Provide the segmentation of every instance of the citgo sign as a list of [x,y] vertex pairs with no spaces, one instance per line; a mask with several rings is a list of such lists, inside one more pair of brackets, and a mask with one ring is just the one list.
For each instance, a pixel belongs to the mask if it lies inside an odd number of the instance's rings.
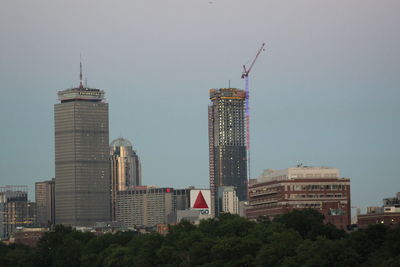
[[210,190],[191,190],[190,193],[190,205],[191,209],[195,210],[199,210],[201,215],[207,215],[211,214],[211,203]]

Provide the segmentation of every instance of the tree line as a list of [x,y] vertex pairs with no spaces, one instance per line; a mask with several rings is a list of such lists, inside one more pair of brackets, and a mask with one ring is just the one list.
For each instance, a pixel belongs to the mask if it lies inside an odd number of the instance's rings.
[[91,233],[84,233],[58,224],[54,229],[43,236],[35,248],[15,244],[6,246],[0,242],[0,266],[22,266],[93,267],[108,266],[112,267],[127,266],[267,266],[283,266],[287,267],[308,266],[400,266],[400,228],[390,229],[383,225],[374,225],[364,230],[360,230],[349,233],[336,228],[332,224],[323,224],[323,215],[312,209],[296,210],[278,217],[272,221],[262,217],[255,221],[251,221],[236,215],[224,214],[214,219],[202,220],[198,226],[186,221],[170,227],[169,233],[164,236],[156,233],[148,234],[140,234],[136,232],[121,232],[96,236]]

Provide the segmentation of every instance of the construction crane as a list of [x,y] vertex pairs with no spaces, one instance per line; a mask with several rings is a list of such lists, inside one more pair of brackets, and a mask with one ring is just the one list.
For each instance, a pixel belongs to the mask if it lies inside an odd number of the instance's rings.
[[265,50],[265,43],[263,43],[261,47],[258,51],[249,68],[247,69],[245,65],[243,65],[243,72],[241,78],[245,80],[245,88],[246,100],[245,104],[246,124],[246,145],[247,157],[247,161],[248,167],[247,165],[248,173],[248,179],[250,179],[250,120],[249,99],[249,75],[255,63],[261,52]]

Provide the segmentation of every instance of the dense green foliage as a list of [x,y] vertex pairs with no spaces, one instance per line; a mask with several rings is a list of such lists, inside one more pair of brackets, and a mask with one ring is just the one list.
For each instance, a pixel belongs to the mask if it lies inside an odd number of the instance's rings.
[[88,233],[78,232],[68,227],[58,226],[43,237],[35,249],[19,245],[6,246],[0,243],[0,266],[80,266],[84,267],[97,266],[271,266],[400,266],[400,228],[389,229],[382,225],[377,225],[348,234],[332,226],[323,223],[323,216],[314,210],[293,211],[272,221],[261,217],[256,223],[235,215],[226,214],[214,219],[204,220],[197,226],[185,221],[172,227],[166,236],[155,234],[138,234],[134,232],[123,232],[98,236]]

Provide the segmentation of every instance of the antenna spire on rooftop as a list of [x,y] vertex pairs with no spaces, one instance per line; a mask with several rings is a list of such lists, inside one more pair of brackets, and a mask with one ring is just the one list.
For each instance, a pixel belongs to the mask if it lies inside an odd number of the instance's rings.
[[82,58],[80,53],[80,81],[79,88],[83,88],[83,82],[82,67]]

